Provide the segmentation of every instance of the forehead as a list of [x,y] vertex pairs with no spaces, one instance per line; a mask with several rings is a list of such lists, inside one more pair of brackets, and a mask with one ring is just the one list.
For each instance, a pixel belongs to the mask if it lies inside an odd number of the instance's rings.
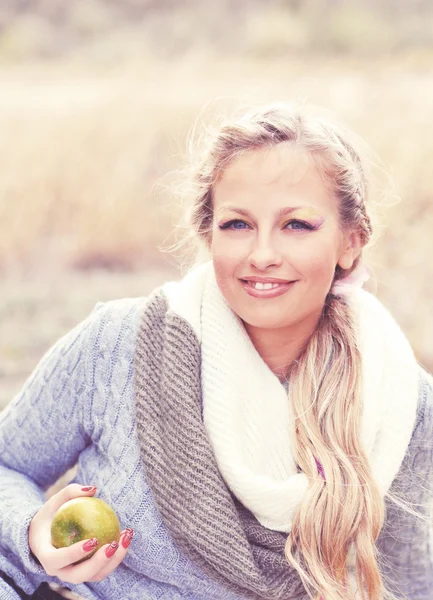
[[225,205],[241,205],[243,209],[255,201],[265,207],[268,203],[290,205],[304,205],[313,206],[320,210],[327,212],[336,212],[336,202],[317,166],[316,162],[308,152],[288,144],[279,144],[273,147],[249,151],[235,159],[220,176],[213,189],[214,211],[223,209]]

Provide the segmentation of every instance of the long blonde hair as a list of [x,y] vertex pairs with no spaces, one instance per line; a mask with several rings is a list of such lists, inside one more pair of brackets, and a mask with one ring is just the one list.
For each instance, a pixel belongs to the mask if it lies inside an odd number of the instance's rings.
[[[356,341],[353,317],[343,298],[328,293],[318,326],[298,359],[291,365],[289,395],[294,417],[293,445],[296,462],[309,479],[309,487],[295,516],[285,551],[287,560],[298,572],[310,596],[329,600],[349,600],[356,597],[348,588],[347,561],[350,552],[354,553],[357,581],[363,600],[381,600],[387,595],[379,568],[375,543],[385,521],[385,505],[373,476],[368,459],[361,445],[359,435],[362,409],[361,398],[361,358]],[[328,120],[306,114],[301,106],[279,103],[257,108],[223,124],[212,138],[193,176],[195,191],[189,213],[189,223],[192,233],[206,248],[210,247],[213,220],[212,199],[213,186],[229,164],[242,153],[287,142],[309,153],[337,201],[341,230],[358,230],[364,247],[370,239],[373,230],[366,208],[368,188],[367,180],[360,157],[342,130]],[[362,258],[360,254],[350,270],[344,271],[337,264],[334,281],[349,274]],[[326,482],[318,473],[316,458],[320,459],[326,476]]]

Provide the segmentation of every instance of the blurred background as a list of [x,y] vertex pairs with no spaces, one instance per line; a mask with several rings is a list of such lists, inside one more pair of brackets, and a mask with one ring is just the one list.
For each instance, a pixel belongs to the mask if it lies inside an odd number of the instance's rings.
[[370,150],[373,183],[371,205],[377,215],[376,237],[367,257],[375,277],[367,285],[388,307],[408,337],[421,364],[433,373],[433,257],[433,1],[429,0],[226,0],[207,2],[193,0],[0,0],[0,408],[10,401],[49,346],[88,314],[98,300],[145,295],[168,278],[181,276],[181,259],[164,249],[177,240],[182,207],[170,188],[168,174],[184,166],[188,133],[197,121],[198,129],[241,105],[272,100],[299,100],[317,105],[362,136]]

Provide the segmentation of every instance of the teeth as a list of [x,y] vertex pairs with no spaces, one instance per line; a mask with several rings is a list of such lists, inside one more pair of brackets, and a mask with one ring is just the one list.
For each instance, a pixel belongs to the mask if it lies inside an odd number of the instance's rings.
[[251,282],[250,280],[249,284],[256,289],[263,290],[272,289],[279,286],[281,284],[275,283],[271,283]]

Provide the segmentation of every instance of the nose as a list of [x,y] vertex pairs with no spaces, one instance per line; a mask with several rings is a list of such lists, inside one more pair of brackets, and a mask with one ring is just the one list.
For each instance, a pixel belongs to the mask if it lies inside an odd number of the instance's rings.
[[282,257],[275,244],[268,236],[266,238],[258,236],[254,242],[254,245],[249,255],[249,263],[259,270],[264,270],[270,266],[279,266],[282,262]]

